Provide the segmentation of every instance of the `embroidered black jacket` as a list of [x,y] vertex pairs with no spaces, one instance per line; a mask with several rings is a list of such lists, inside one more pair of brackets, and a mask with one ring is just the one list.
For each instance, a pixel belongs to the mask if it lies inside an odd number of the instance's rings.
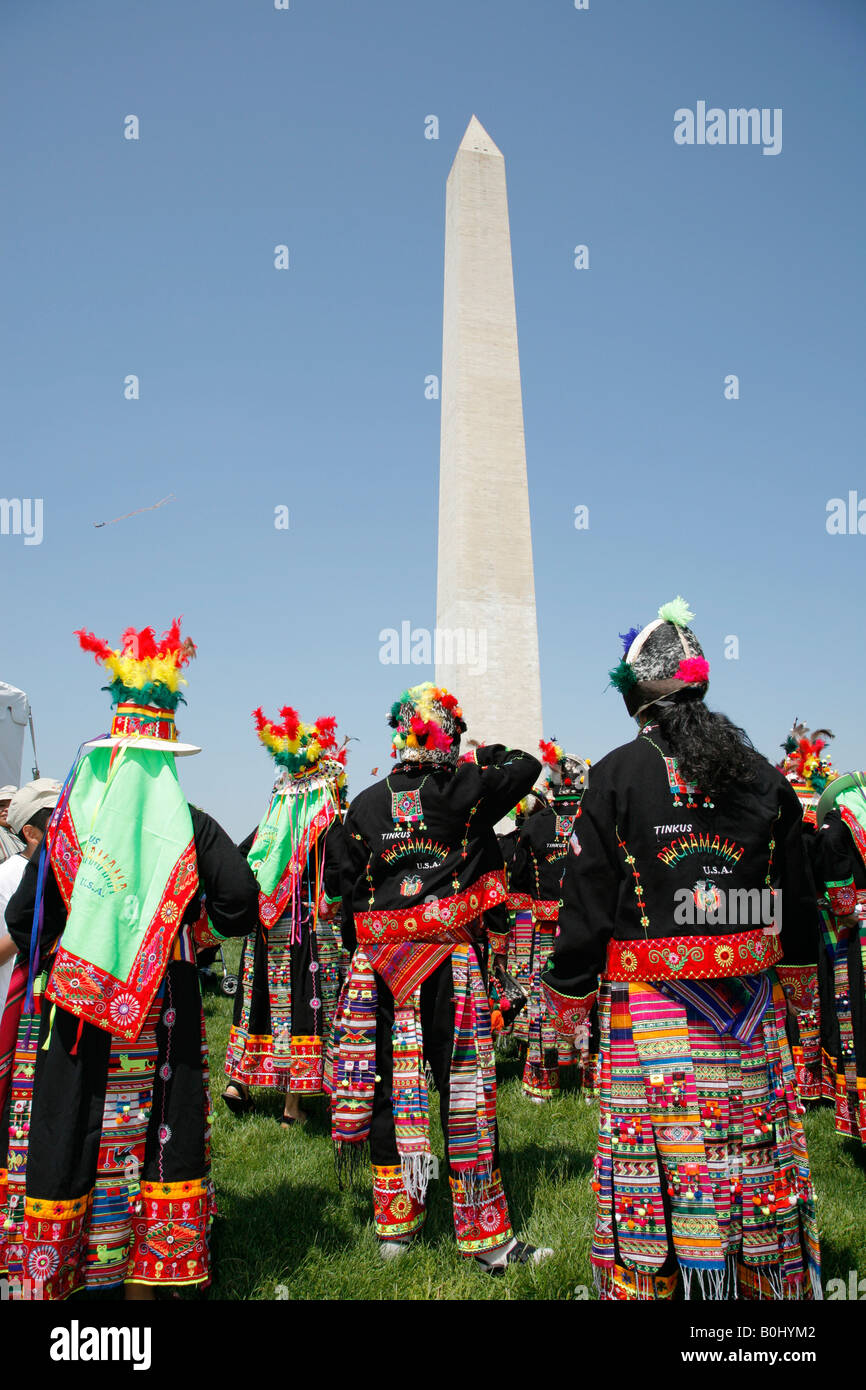
[[517,848],[520,832],[515,828],[503,834],[498,834],[497,839],[506,871],[506,878],[510,876],[511,868]]
[[[576,998],[594,994],[602,971],[611,979],[713,978],[754,973],[780,960],[813,965],[817,958],[818,916],[801,837],[801,809],[794,791],[778,771],[763,761],[758,780],[718,807],[683,782],[656,726],[650,725],[630,743],[610,753],[597,764],[575,820],[574,837],[566,862],[553,967],[544,980],[554,995]],[[781,899],[771,899],[771,889],[781,890]]]
[[343,887],[343,934],[346,947],[353,950],[358,940],[409,940],[430,935],[427,911],[423,931],[417,927],[424,905],[435,904],[445,923],[468,922],[505,899],[502,857],[493,828],[532,787],[541,769],[539,761],[526,753],[491,744],[477,749],[474,762],[460,763],[456,769],[429,770],[409,764],[395,769],[389,776],[352,798],[344,824]]
[[578,802],[567,804],[556,810],[546,807],[530,816],[522,827],[509,879],[511,891],[528,894],[536,904],[545,904],[545,910],[550,917],[555,916],[560,897],[561,882]]
[[[837,805],[829,811],[814,839],[813,864],[818,889],[826,894],[834,915],[840,917],[850,914],[855,908],[857,891],[866,890],[866,867],[863,856],[866,846],[866,835],[858,823],[845,820]],[[858,839],[864,843],[864,851],[859,848]]]

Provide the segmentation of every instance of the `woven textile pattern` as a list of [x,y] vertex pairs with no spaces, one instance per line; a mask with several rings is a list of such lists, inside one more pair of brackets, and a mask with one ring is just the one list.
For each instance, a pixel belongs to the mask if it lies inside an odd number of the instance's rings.
[[496,1083],[489,1004],[476,953],[470,945],[457,946],[452,956],[455,1006],[455,1029],[450,1081],[450,1104],[448,1145],[451,1170],[466,1184],[491,1176],[495,1141],[496,1107]]
[[[157,1043],[156,1026],[165,1007],[165,996],[155,997],[138,1038],[134,1042],[114,1039],[110,1050],[96,1181],[89,1194],[60,1202],[24,1195],[28,1100],[39,1020],[35,1018],[28,1043],[28,1018],[21,1018],[15,1068],[22,1082],[17,1127],[23,1131],[14,1154],[15,1178],[10,1188],[12,1225],[4,1259],[11,1277],[41,1284],[40,1298],[61,1299],[80,1289],[103,1290],[130,1280],[155,1284],[207,1283],[209,1279],[208,1235],[213,1213],[212,1185],[207,1177],[184,1183],[147,1183],[140,1181],[156,1080]],[[207,1047],[202,1016],[201,1041],[204,1090],[208,1098]],[[206,1115],[206,1162],[210,1117],[209,1098]]]
[[[668,1275],[672,1258],[682,1274],[686,1297],[697,1280],[704,1297],[820,1297],[820,1268],[813,1196],[792,1063],[785,1036],[785,1003],[781,987],[774,981],[772,1003],[748,1044],[720,1035],[698,1012],[646,983],[604,985],[600,998],[602,1053],[600,1137],[594,1176],[597,1210],[592,1260],[602,1297],[648,1297],[653,1276]],[[634,1288],[623,1293],[622,1270],[636,1277]]]
[[241,964],[242,1005],[239,1021],[230,1030],[225,1069],[231,1080],[245,1084],[318,1095],[325,1089],[325,1064],[347,955],[330,923],[320,921],[315,928],[307,917],[301,929],[311,932],[311,964],[315,974],[315,988],[320,1004],[316,1014],[320,1031],[313,1035],[293,1032],[292,970],[293,920],[288,914],[272,925],[266,934],[267,956],[267,984],[271,1030],[265,1033],[251,1033],[251,1006],[255,977],[255,937],[244,940]]
[[537,1099],[548,1099],[558,1094],[560,1082],[559,1069],[574,1065],[576,1060],[575,1043],[558,1032],[550,1013],[541,981],[541,974],[546,968],[548,958],[553,948],[554,924],[533,920],[527,1008],[523,1011],[528,1015],[527,1030],[527,1053],[522,1082],[524,1093]]
[[[19,1020],[10,1078],[7,1170],[0,1170],[0,1273],[14,1283],[25,1278],[22,1265],[23,1255],[20,1239],[24,1216],[27,1151],[33,1087],[38,1043],[42,994],[38,991],[34,996],[34,1013],[29,1015],[22,1013]],[[12,1297],[17,1296],[13,1286]]]
[[[525,994],[529,996],[531,991],[532,973],[533,922],[531,908],[518,908],[514,913],[508,952],[508,966],[509,972]],[[527,1043],[529,1030],[529,1012],[528,1007],[522,1010],[514,1024],[513,1036],[518,1042]]]

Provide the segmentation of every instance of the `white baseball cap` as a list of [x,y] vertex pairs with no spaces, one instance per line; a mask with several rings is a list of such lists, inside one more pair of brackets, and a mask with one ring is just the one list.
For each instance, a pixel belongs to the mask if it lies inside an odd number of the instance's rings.
[[62,789],[61,783],[53,779],[40,778],[17,789],[11,799],[7,814],[7,824],[12,833],[19,834],[23,827],[37,811],[43,808],[54,809]]

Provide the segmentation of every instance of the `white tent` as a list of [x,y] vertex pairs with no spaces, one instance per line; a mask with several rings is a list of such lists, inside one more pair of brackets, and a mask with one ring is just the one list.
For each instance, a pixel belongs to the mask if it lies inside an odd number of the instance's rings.
[[27,695],[15,687],[0,680],[0,785],[20,785],[23,744],[30,714],[30,707]]

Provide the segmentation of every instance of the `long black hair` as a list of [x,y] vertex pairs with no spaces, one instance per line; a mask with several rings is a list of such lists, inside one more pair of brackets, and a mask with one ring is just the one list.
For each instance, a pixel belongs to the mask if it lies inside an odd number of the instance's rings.
[[669,705],[656,705],[652,712],[652,719],[677,760],[678,767],[682,777],[715,801],[731,798],[739,788],[744,788],[758,781],[765,763],[742,728],[733,724],[724,714],[709,710],[696,691],[685,690]]

